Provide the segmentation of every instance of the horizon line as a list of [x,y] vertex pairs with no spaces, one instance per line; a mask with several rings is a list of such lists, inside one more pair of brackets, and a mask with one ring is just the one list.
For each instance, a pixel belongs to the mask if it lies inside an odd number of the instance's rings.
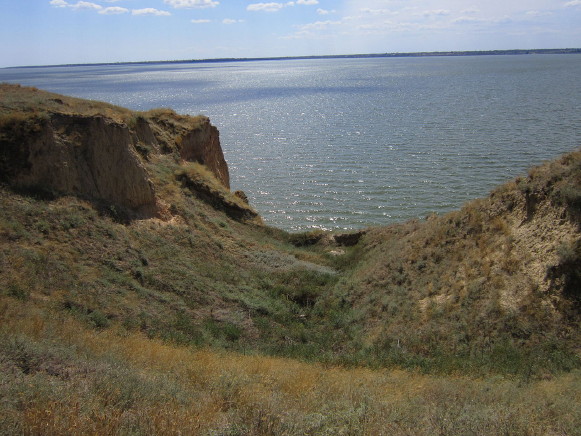
[[267,61],[300,60],[317,59],[343,59],[397,57],[417,57],[472,56],[499,55],[555,54],[581,54],[581,48],[552,48],[550,49],[515,49],[481,50],[440,51],[375,53],[323,55],[276,56],[266,57],[231,57],[199,59],[167,60],[143,61],[128,61],[106,62],[82,63],[51,64],[45,65],[27,65],[3,67],[0,69],[23,68],[75,67],[80,66],[134,65],[147,64],[170,64],[203,63],[238,62]]

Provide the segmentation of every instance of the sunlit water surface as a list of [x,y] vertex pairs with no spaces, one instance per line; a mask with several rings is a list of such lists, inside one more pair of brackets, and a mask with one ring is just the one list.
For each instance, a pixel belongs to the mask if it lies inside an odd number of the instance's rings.
[[208,115],[220,131],[222,146],[230,169],[232,189],[243,189],[268,224],[289,230],[354,228],[395,222],[456,209],[468,200],[486,195],[495,186],[525,172],[529,167],[581,146],[581,55],[504,56],[298,60],[220,63],[158,64],[0,69],[1,82],[14,82],[68,95],[105,101],[138,110],[169,106],[180,113]]

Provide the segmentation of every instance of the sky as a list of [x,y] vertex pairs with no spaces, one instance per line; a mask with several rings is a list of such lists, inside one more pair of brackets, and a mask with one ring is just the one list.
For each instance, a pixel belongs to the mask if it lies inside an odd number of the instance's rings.
[[401,52],[550,48],[581,48],[581,0],[305,0],[283,1],[225,0],[0,0],[0,67],[84,63],[259,57]]

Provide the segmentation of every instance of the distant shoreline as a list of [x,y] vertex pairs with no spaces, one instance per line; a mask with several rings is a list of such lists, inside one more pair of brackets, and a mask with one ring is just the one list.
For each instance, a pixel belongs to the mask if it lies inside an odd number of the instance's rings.
[[185,60],[149,61],[117,62],[87,63],[63,64],[28,66],[21,66],[5,67],[2,69],[23,68],[71,67],[84,66],[132,65],[178,64],[201,63],[251,62],[256,61],[308,60],[311,59],[346,59],[369,58],[424,57],[463,56],[517,55],[542,54],[581,54],[581,48],[565,48],[563,49],[523,49],[501,50],[475,51],[450,51],[394,53],[357,54],[335,55],[290,56],[278,57],[233,58],[193,59]]

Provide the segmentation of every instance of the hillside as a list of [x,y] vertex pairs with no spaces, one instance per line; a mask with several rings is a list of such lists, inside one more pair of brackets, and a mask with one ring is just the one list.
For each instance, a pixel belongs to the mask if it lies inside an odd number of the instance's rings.
[[488,198],[468,202],[460,211],[384,228],[370,229],[360,243],[361,258],[346,279],[348,301],[353,305],[364,328],[366,341],[378,350],[381,359],[396,360],[427,358],[428,362],[464,369],[467,362],[458,362],[465,356],[487,367],[496,366],[534,372],[551,363],[570,365],[577,359],[565,364],[567,348],[578,356],[580,351],[579,323],[581,292],[581,152],[575,152],[530,171],[527,177],[520,177],[494,190]]
[[[539,167],[450,214],[348,234],[309,233],[291,234],[264,225],[241,192],[232,193],[217,130],[206,117],[181,116],[166,108],[138,113],[103,103],[81,100],[14,85],[0,86],[0,434],[254,434],[456,434],[572,434],[580,426],[579,327],[581,264],[581,150]],[[447,403],[450,395],[458,400],[453,408]]]

